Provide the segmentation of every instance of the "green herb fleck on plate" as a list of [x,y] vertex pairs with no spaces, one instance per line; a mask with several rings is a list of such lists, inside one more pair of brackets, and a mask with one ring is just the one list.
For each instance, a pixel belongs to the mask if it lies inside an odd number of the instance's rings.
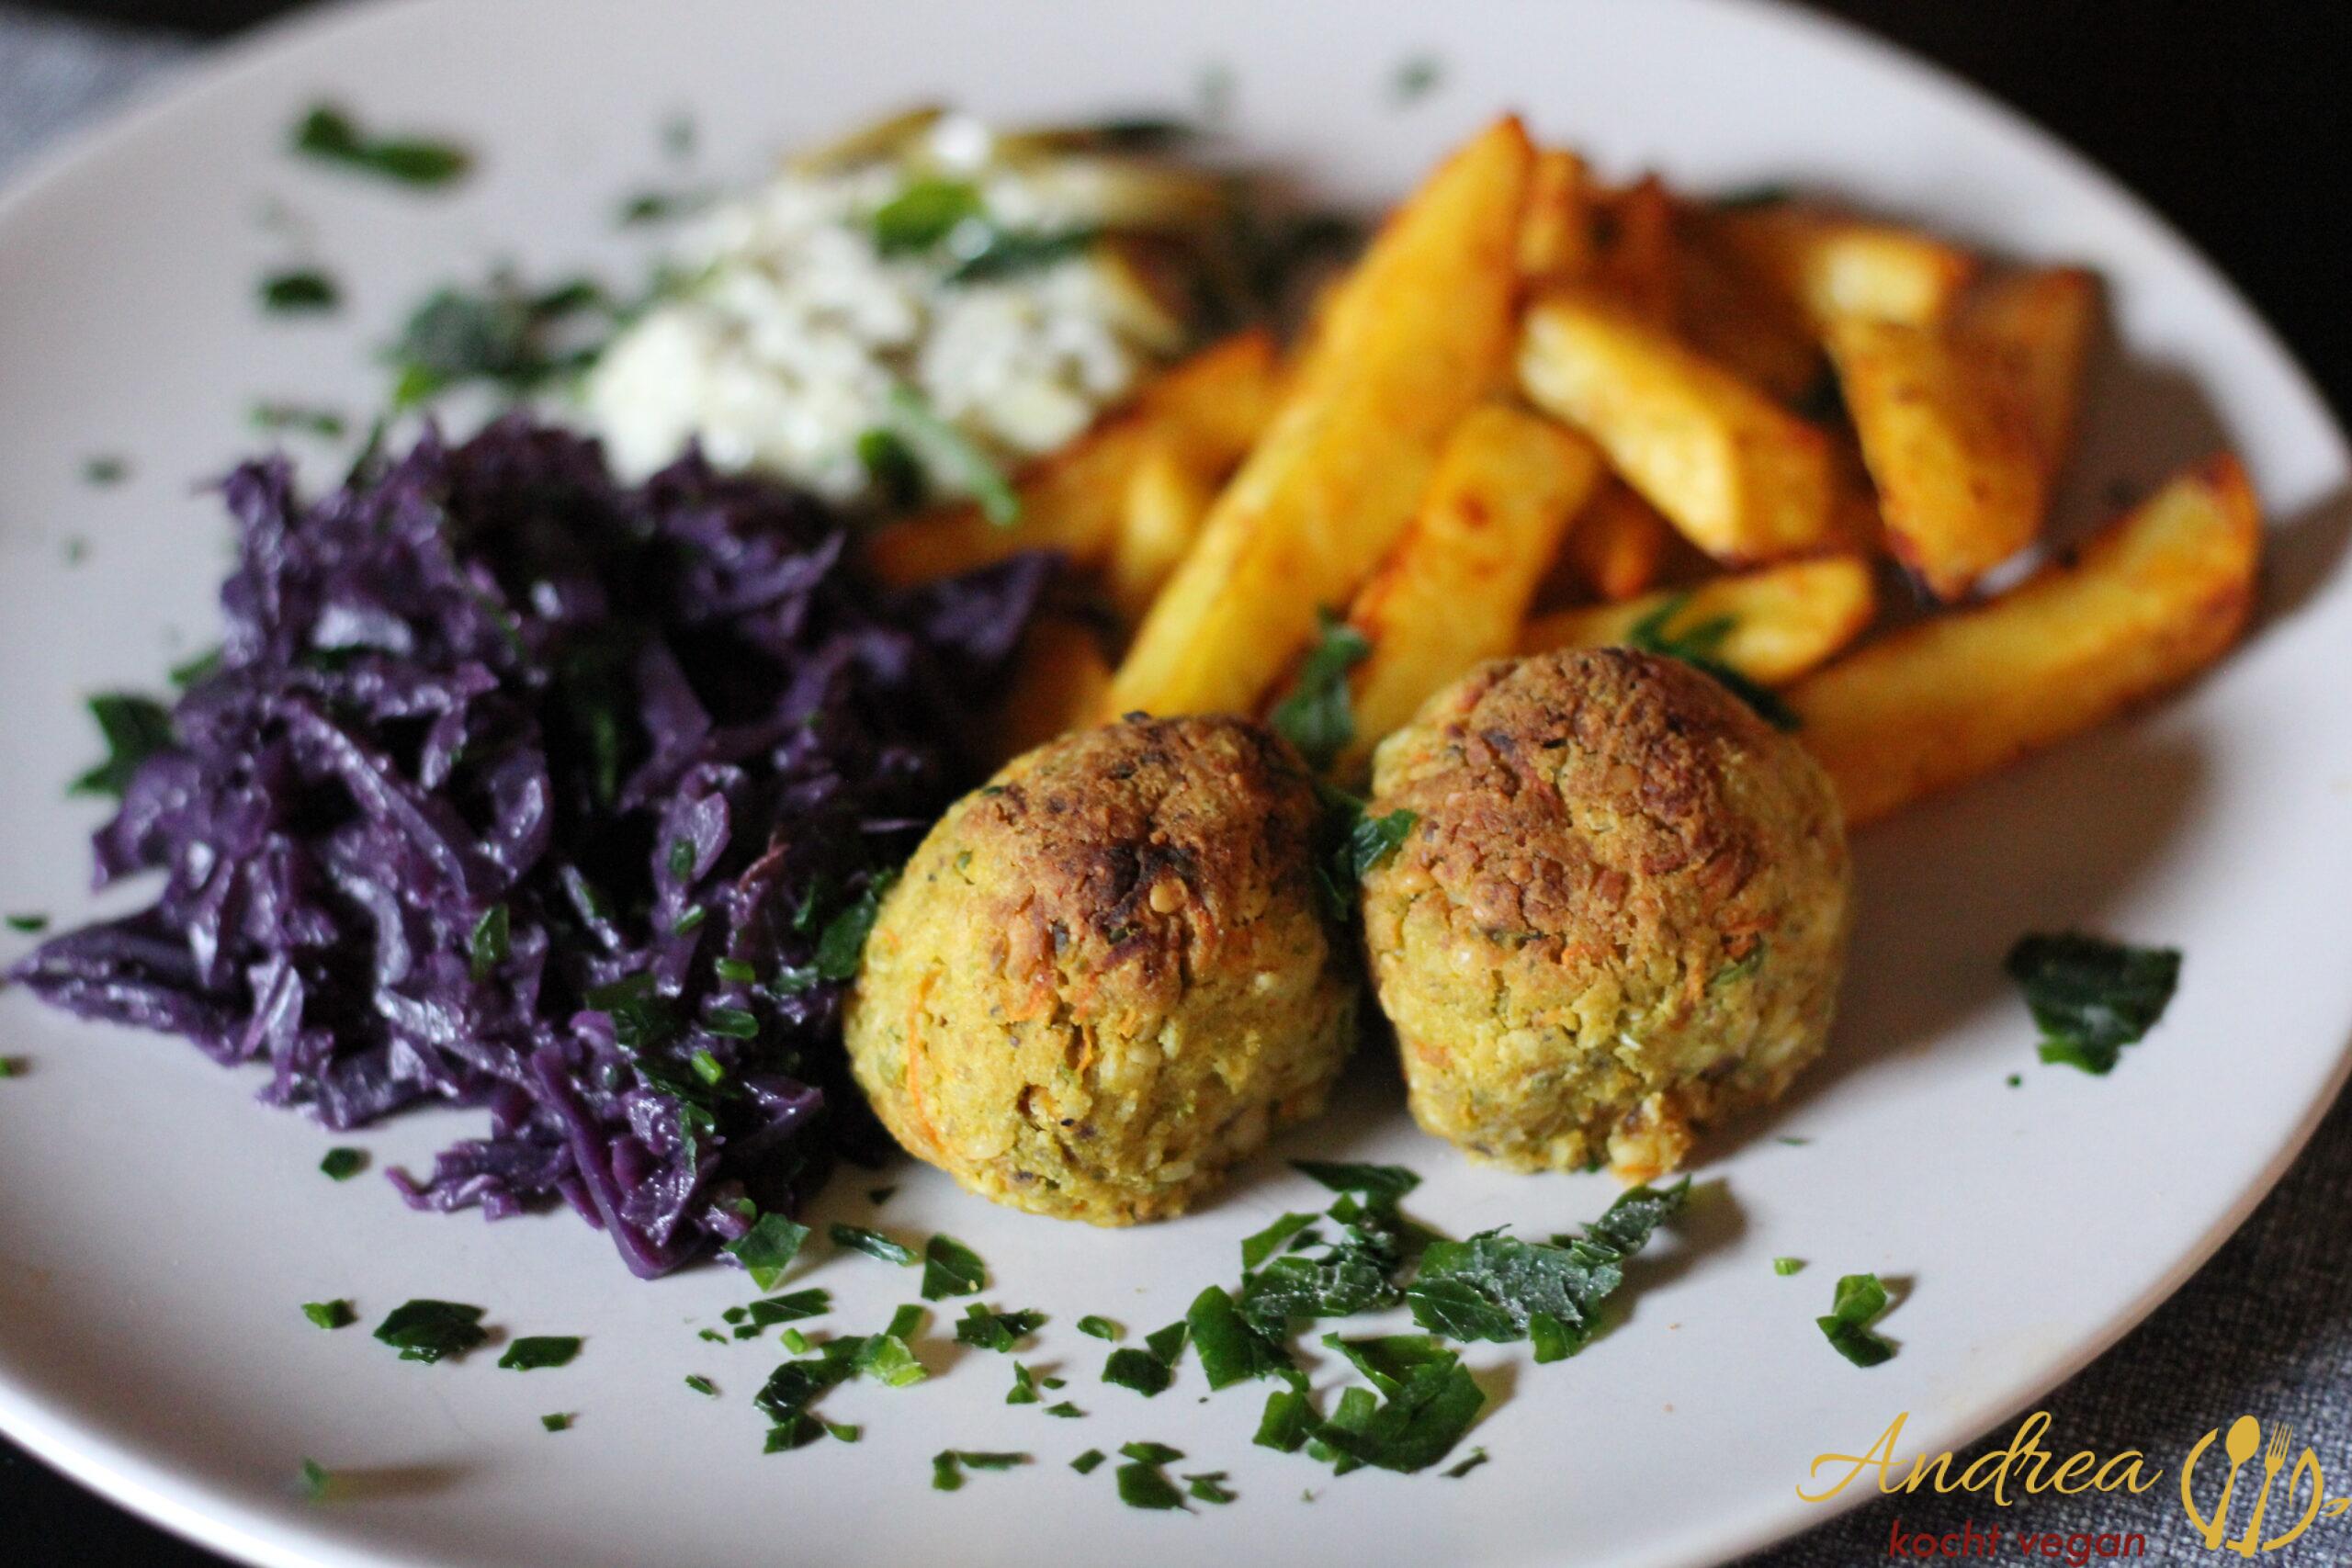
[[348,425],[344,414],[331,409],[287,401],[262,400],[250,405],[247,421],[254,429],[265,434],[303,433],[323,440],[338,440],[347,433]]
[[1455,1479],[1463,1478],[1478,1467],[1489,1461],[1489,1456],[1483,1447],[1474,1449],[1468,1456],[1443,1472],[1445,1478]]
[[508,1346],[497,1363],[499,1369],[518,1371],[548,1370],[567,1366],[576,1358],[583,1343],[580,1337],[518,1337]]
[[1118,1325],[1102,1316],[1090,1314],[1078,1319],[1076,1325],[1079,1332],[1103,1340],[1116,1342],[1122,1336],[1122,1330]]
[[300,1310],[308,1321],[322,1330],[335,1330],[350,1325],[357,1320],[350,1303],[343,1298],[330,1301],[303,1303]]
[[809,1228],[775,1213],[762,1213],[743,1236],[721,1248],[741,1262],[759,1290],[771,1291],[780,1282],[809,1234]]
[[1106,1455],[1099,1449],[1090,1449],[1070,1461],[1070,1468],[1082,1475],[1089,1474],[1105,1461]]
[[967,1305],[963,1318],[956,1325],[955,1337],[958,1343],[1005,1353],[1012,1352],[1018,1342],[1046,1322],[1045,1314],[1032,1310],[993,1311],[977,1303]]
[[472,1350],[487,1340],[488,1335],[479,1323],[485,1312],[481,1307],[429,1299],[413,1299],[394,1309],[373,1333],[378,1340],[401,1351],[401,1359],[432,1363]]
[[89,697],[86,705],[98,727],[108,752],[105,760],[78,777],[70,787],[73,794],[109,795],[119,798],[141,763],[151,755],[174,744],[174,733],[168,710],[154,700],[136,694],[107,693]]
[[924,1251],[924,1270],[920,1292],[927,1300],[975,1294],[982,1289],[987,1276],[984,1263],[970,1248],[943,1233],[932,1235]]
[[1888,1360],[1895,1353],[1894,1345],[1872,1331],[1871,1325],[1890,1305],[1890,1295],[1876,1274],[1866,1273],[1843,1276],[1837,1284],[1831,1314],[1815,1320],[1833,1347],[1856,1367],[1871,1368]]
[[1804,1266],[1804,1261],[1795,1257],[1775,1257],[1772,1262],[1773,1272],[1778,1276],[1786,1277],[1794,1275],[1802,1270]]
[[1435,90],[1442,81],[1443,66],[1433,55],[1419,54],[1400,62],[1392,73],[1389,85],[1389,94],[1392,103],[1400,107],[1415,103]]
[[2122,1048],[2140,1041],[2164,1013],[2177,987],[2181,963],[2178,950],[2131,946],[2083,933],[2028,934],[2007,954],[2005,970],[2022,988],[2031,1015],[2044,1035],[2039,1054],[2044,1063],[2069,1065],[2101,1077],[2116,1066]]
[[329,1472],[316,1461],[307,1457],[300,1461],[299,1485],[303,1495],[311,1501],[319,1501],[324,1498],[330,1487],[332,1479]]
[[1150,1398],[1167,1389],[1172,1381],[1172,1372],[1169,1365],[1146,1350],[1136,1348],[1121,1348],[1112,1352],[1103,1366],[1102,1381],[1107,1383],[1126,1388]]
[[828,1235],[834,1245],[844,1249],[855,1251],[882,1261],[903,1267],[912,1266],[921,1260],[912,1249],[876,1230],[837,1222],[831,1225]]
[[718,1390],[712,1380],[701,1374],[688,1374],[684,1379],[684,1387],[707,1397],[717,1397]]
[[320,1163],[320,1171],[337,1182],[347,1180],[365,1168],[368,1156],[360,1149],[350,1147],[336,1147],[329,1150]]
[[540,1423],[545,1432],[555,1433],[569,1430],[572,1427],[575,1417],[571,1413],[552,1413],[540,1416]]
[[296,128],[292,140],[293,149],[301,154],[417,187],[438,186],[461,177],[471,165],[471,155],[453,143],[413,136],[378,137],[364,133],[345,110],[334,104],[315,106]]
[[117,455],[100,454],[88,457],[84,463],[82,472],[84,481],[93,487],[107,488],[121,483],[130,476],[130,468],[128,460]]
[[28,934],[37,934],[46,930],[50,923],[50,918],[46,914],[33,913],[16,913],[6,916],[6,923],[10,930]]
[[282,314],[320,313],[333,311],[340,301],[340,291],[332,276],[318,268],[293,268],[266,275],[257,288],[261,303],[266,310]]

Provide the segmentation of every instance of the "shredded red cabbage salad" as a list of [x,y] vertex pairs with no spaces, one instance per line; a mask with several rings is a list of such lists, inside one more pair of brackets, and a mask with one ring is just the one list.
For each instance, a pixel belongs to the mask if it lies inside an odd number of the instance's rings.
[[970,776],[957,736],[1001,673],[1054,566],[1035,554],[910,592],[878,590],[857,572],[842,529],[813,500],[685,459],[635,489],[613,481],[594,442],[513,417],[455,446],[433,435],[314,503],[301,502],[283,459],[247,464],[222,486],[241,536],[220,660],[171,709],[171,739],[130,773],[119,814],[95,836],[97,884],[160,867],[165,882],[152,908],[51,939],[12,971],[37,996],[82,1016],[181,1033],[221,1063],[267,1062],[266,1101],[310,1107],[329,1128],[346,1129],[424,1102],[487,1107],[490,1134],[448,1148],[424,1179],[391,1174],[412,1205],[503,1216],[557,1196],[611,1235],[630,1269],[650,1278],[744,1233],[760,1211],[789,1208],[821,1174],[861,1107],[842,1068],[838,1009],[879,891],[922,829]]

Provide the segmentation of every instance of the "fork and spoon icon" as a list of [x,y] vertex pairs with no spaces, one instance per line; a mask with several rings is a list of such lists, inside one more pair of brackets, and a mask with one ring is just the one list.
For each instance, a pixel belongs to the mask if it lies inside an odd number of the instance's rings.
[[[2208,1551],[2227,1547],[2246,1559],[2287,1546],[2301,1537],[2322,1512],[2323,1478],[2317,1456],[2305,1446],[2290,1477],[2287,1495],[2289,1506],[2308,1478],[2309,1501],[2301,1518],[2286,1533],[2267,1541],[2262,1533],[2274,1484],[2294,1447],[2292,1428],[2286,1422],[2276,1423],[2264,1453],[2261,1483],[2245,1530],[2236,1540],[2223,1540],[2238,1474],[2262,1444],[2262,1426],[2254,1416],[2245,1416],[2232,1424],[2223,1447],[2231,1466],[2211,1518],[2199,1521],[2192,1503],[2189,1511],[2192,1521],[2199,1524]],[[2332,1518],[2352,1508],[2352,1498],[2329,1500],[2325,1511]],[[2183,1480],[2184,1501],[2188,1501],[2186,1470]]]

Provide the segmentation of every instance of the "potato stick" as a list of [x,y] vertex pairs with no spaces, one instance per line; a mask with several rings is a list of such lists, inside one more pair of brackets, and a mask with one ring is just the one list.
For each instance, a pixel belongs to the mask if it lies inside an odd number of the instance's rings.
[[1263,438],[1217,500],[1197,542],[1148,613],[1114,682],[1113,711],[1249,711],[1314,632],[1317,607],[1345,604],[1410,520],[1450,429],[1499,382],[1509,363],[1517,282],[1516,246],[1532,151],[1518,120],[1506,118],[1455,154],[1389,220],[1331,308],[1314,351]]
[[1595,203],[1596,258],[1592,272],[1593,284],[1652,325],[1669,332],[1677,328],[1679,261],[1673,203],[1662,183],[1653,175],[1630,186],[1602,192]]
[[1979,576],[2030,544],[2041,527],[2047,502],[2047,477],[2019,384],[1989,352],[1952,333],[1854,317],[1832,322],[1826,338],[1878,498],[1889,549],[1934,595],[1948,602],[1964,595]]
[[1517,646],[1521,653],[1624,644],[1641,622],[1681,600],[1665,628],[1669,634],[1719,619],[1730,623],[1717,651],[1724,663],[1761,685],[1784,685],[1827,661],[1863,632],[1876,615],[1875,589],[1869,564],[1859,558],[1842,556],[1792,562],[1747,574],[1716,577],[1686,590],[1661,591],[1620,604],[1576,608],[1537,617],[1524,626]]
[[1131,626],[1139,622],[1194,541],[1215,497],[1216,484],[1171,444],[1163,443],[1148,451],[1129,476],[1117,528],[1103,579],[1104,591],[1124,621]]
[[1830,537],[1833,499],[1828,443],[1826,434],[1614,302],[1585,289],[1550,290],[1526,312],[1519,355],[1521,387],[1537,405],[1593,437],[1620,473],[1694,543],[1719,560],[1739,565],[1819,549]]
[[2100,305],[2097,276],[2080,268],[2053,268],[2006,274],[1985,282],[1962,303],[1958,330],[1987,347],[2017,384],[2030,414],[2046,475],[2056,473],[2071,448],[2089,345]]
[[1355,737],[1335,771],[1342,779],[1360,775],[1375,742],[1409,719],[1428,696],[1483,660],[1509,653],[1534,588],[1570,520],[1601,479],[1600,457],[1590,442],[1549,421],[1503,405],[1487,405],[1469,413],[1449,438],[1420,510],[1388,558],[1357,595],[1348,618],[1373,649],[1350,677]]
[[1080,570],[1099,569],[1113,548],[1131,473],[1153,449],[1171,444],[1208,472],[1229,467],[1257,439],[1275,404],[1279,380],[1273,340],[1264,333],[1250,332],[1213,344],[1169,370],[1067,446],[1031,464],[1017,479],[1021,514],[1010,526],[994,526],[968,502],[938,507],[884,528],[871,541],[868,558],[879,576],[895,585],[916,583],[965,571],[1034,547],[1059,549]]
[[1562,603],[1596,598],[1612,602],[1629,598],[1655,585],[1676,537],[1670,524],[1635,491],[1612,476],[1605,476],[1570,525],[1537,596],[1536,604]]
[[1851,824],[1877,820],[1917,798],[1980,775],[2102,723],[2184,680],[2216,659],[2240,635],[2252,604],[2261,543],[2258,506],[2237,459],[2225,454],[2189,470],[2095,536],[2075,559],[2047,566],[2007,595],[1905,628],[1797,682],[1787,694],[1804,726],[1797,734],[1830,771]]
[[1077,620],[1048,615],[1035,622],[1023,639],[1011,682],[989,734],[986,760],[991,769],[1069,730],[1095,723],[1111,679],[1111,668],[1093,630]]
[[1926,233],[1894,225],[1852,219],[1794,204],[1781,203],[1747,209],[1711,213],[1708,226],[1758,274],[1770,281],[1820,329],[1834,320],[1857,317],[1926,327],[1939,325],[1949,316],[1977,266],[1970,254]]
[[1759,278],[1705,226],[1688,222],[1681,226],[1678,272],[1677,322],[1690,346],[1778,401],[1793,406],[1812,393],[1826,371],[1820,346],[1809,324],[1790,301]]
[[1544,148],[1535,155],[1519,239],[1519,268],[1532,286],[1575,281],[1588,276],[1594,263],[1591,229],[1590,191],[1585,166],[1576,153],[1566,149]]

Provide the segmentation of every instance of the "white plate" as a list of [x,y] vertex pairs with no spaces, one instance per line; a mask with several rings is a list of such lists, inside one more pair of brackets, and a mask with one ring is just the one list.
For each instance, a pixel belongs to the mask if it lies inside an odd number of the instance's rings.
[[[1316,1193],[1270,1157],[1202,1215],[1124,1235],[1075,1231],[993,1209],[912,1171],[883,1222],[966,1237],[995,1269],[994,1301],[1053,1313],[1034,1364],[1069,1373],[1082,1423],[1001,1404],[1011,1366],[992,1355],[928,1351],[945,1374],[908,1392],[847,1387],[828,1404],[866,1438],[764,1459],[750,1397],[777,1352],[695,1339],[746,1287],[715,1269],[642,1285],[577,1221],[420,1217],[375,1179],[335,1187],[314,1170],[326,1139],[177,1042],[66,1023],[17,994],[0,998],[0,1040],[33,1071],[0,1086],[0,1427],[68,1471],[166,1525],[257,1562],[331,1564],[1123,1562],[1697,1564],[1720,1561],[1822,1517],[1792,1495],[1811,1454],[1870,1440],[1900,1410],[1927,1447],[1959,1445],[2081,1366],[2156,1304],[2234,1227],[2290,1158],[2339,1082],[2352,1016],[2344,872],[2352,838],[2352,730],[2339,699],[2352,601],[2344,575],[2346,447],[2290,358],[2209,267],[2110,183],[1992,104],[1881,48],[1796,13],[1724,5],[1369,0],[648,6],[567,0],[437,1],[345,10],[266,34],[48,168],[0,208],[0,908],[81,915],[93,808],[59,789],[91,749],[75,694],[155,682],[167,660],[208,640],[222,520],[189,486],[250,444],[243,412],[257,395],[366,405],[382,383],[365,354],[422,288],[513,255],[538,272],[628,256],[609,223],[617,197],[666,174],[655,128],[687,107],[702,130],[698,174],[744,178],[769,150],[934,93],[1010,117],[1185,102],[1204,66],[1228,65],[1246,142],[1343,197],[1389,197],[1480,119],[1508,105],[1621,172],[1652,162],[1692,187],[1795,177],[2024,254],[2084,260],[2109,276],[2124,351],[2099,370],[2073,514],[2227,440],[2245,454],[2276,525],[2271,593],[2251,645],[2184,698],[1864,837],[1860,929],[1837,1050],[1781,1111],[1713,1146],[1702,1175],[1728,1185],[1642,1285],[1628,1320],[1572,1363],[1535,1370],[1489,1348],[1499,1402],[1474,1437],[1494,1461],[1464,1481],[1351,1475],[1250,1446],[1257,1393],[1203,1399],[1197,1369],[1152,1403],[1095,1382],[1103,1348],[1071,1327],[1088,1311],[1148,1330],[1236,1269],[1235,1240]],[[2034,1063],[2030,1027],[1997,964],[2018,932],[2079,924],[2187,949],[2183,989],[2158,1032],[2104,1081]],[[1404,1121],[1390,1076],[1369,1061],[1340,1111],[1278,1151],[1404,1161],[1428,1174],[1415,1209],[1446,1228],[1560,1229],[1604,1206],[1605,1178],[1524,1179],[1474,1171]],[[368,1320],[419,1293],[481,1302],[511,1331],[585,1333],[575,1368],[519,1378],[490,1364],[403,1365],[358,1330],[320,1334],[297,1303],[349,1295]],[[448,129],[484,152],[480,175],[453,195],[415,196],[295,165],[278,151],[298,112],[330,93],[378,121]],[[1131,1512],[1069,1457],[1148,1437],[1232,1474],[1242,1501],[1187,1517]],[[1913,1281],[1888,1326],[1902,1353],[1867,1373],[1835,1358],[1814,1325],[1838,1273],[1865,1269]],[[265,265],[309,254],[343,276],[351,305],[334,325],[265,322],[252,299]],[[912,1280],[855,1257],[821,1263],[850,1326],[875,1326]],[[933,1493],[927,1458],[944,1446],[1033,1450],[1035,1467]],[[449,1114],[367,1135],[378,1165],[418,1157],[474,1119]],[[1445,65],[1440,90],[1400,110],[1386,87],[1400,61],[1427,51]],[[290,1484],[303,1455],[349,1478],[340,1501],[307,1506]],[[131,483],[86,488],[83,457],[128,454]],[[852,1177],[823,1213],[866,1217]],[[575,1431],[544,1435],[537,1416],[580,1411]],[[715,1403],[680,1386],[692,1371],[718,1382]]]

